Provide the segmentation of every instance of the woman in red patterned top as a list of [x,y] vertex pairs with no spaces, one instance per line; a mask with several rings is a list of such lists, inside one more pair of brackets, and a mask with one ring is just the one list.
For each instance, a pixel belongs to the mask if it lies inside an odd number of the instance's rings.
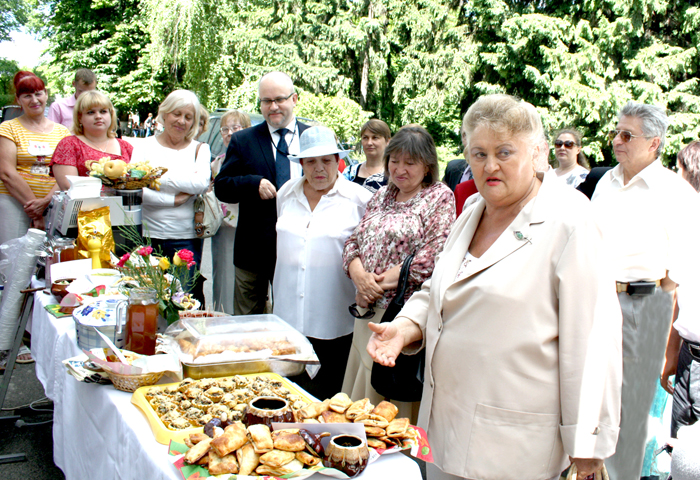
[[[368,203],[363,219],[346,242],[343,254],[343,266],[356,288],[355,305],[351,306],[351,313],[356,316],[353,337],[353,343],[343,383],[343,391],[355,400],[368,397],[375,406],[384,398],[373,389],[370,382],[373,361],[366,348],[371,332],[368,326],[370,318],[378,324],[396,293],[401,267],[408,256],[414,254],[409,273],[406,294],[406,299],[432,276],[436,256],[441,252],[455,218],[454,193],[444,184],[439,182],[437,153],[431,136],[424,128],[417,125],[407,125],[399,130],[389,143],[384,152],[384,167],[389,176],[389,184],[381,188]],[[393,401],[399,408],[399,416],[417,418],[417,405]]]
[[88,176],[89,171],[85,164],[89,160],[98,160],[104,157],[129,162],[133,151],[132,145],[125,141],[116,137],[117,121],[115,109],[107,96],[95,90],[83,93],[78,99],[74,108],[74,124],[73,129],[75,136],[66,137],[58,144],[52,158],[51,167],[52,174],[62,190],[67,190],[70,186],[66,176]]

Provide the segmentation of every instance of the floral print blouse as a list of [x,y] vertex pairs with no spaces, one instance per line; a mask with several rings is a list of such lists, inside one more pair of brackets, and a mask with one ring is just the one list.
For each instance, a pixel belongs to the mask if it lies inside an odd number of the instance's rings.
[[[393,183],[381,188],[368,203],[366,211],[360,223],[345,243],[343,255],[343,267],[347,275],[350,262],[359,257],[365,270],[380,274],[402,263],[411,253],[415,253],[410,270],[406,294],[406,300],[428,279],[432,276],[436,257],[442,250],[456,216],[454,196],[451,190],[443,183],[437,182],[423,189],[412,198],[405,202],[397,202],[396,197],[399,190]],[[387,308],[395,296],[395,290],[389,290],[374,304],[379,308]]]

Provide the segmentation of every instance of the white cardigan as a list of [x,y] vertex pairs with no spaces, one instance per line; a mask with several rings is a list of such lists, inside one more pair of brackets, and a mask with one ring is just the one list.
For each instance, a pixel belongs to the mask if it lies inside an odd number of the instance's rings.
[[[144,236],[160,239],[183,239],[196,238],[194,227],[194,194],[204,194],[210,185],[210,149],[208,144],[201,145],[195,162],[195,152],[199,142],[193,140],[187,147],[181,150],[175,150],[162,146],[154,136],[139,142],[134,146],[131,163],[149,159],[151,166],[163,166],[169,170],[160,178],[160,191],[144,188],[142,210],[144,225]],[[180,206],[175,206],[175,196],[182,192],[192,194],[193,196]]]

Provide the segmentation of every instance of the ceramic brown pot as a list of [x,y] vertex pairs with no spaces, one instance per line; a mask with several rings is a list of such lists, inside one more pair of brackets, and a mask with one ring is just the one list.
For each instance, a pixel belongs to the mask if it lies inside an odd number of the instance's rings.
[[333,437],[326,448],[326,457],[323,462],[324,466],[336,469],[343,472],[351,478],[360,474],[366,467],[368,462],[369,452],[366,444],[359,436],[344,434]]
[[52,283],[50,291],[58,299],[59,303],[68,293],[66,290],[67,288],[74,279],[70,278],[71,279],[62,279]]
[[265,424],[270,427],[273,422],[290,423],[295,422],[294,414],[287,400],[277,397],[267,397],[263,396],[252,399],[248,404],[245,416],[246,425]]

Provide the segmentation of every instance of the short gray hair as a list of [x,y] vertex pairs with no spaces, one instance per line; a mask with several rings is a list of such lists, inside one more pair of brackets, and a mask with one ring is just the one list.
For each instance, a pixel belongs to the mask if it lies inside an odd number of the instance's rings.
[[170,93],[160,105],[158,111],[157,120],[161,125],[165,124],[164,119],[164,115],[185,107],[192,106],[194,110],[194,121],[191,128],[186,135],[186,140],[192,140],[196,135],[199,127],[200,111],[200,103],[195,93],[188,90],[179,89]]
[[668,117],[664,110],[659,107],[652,105],[635,103],[630,101],[622,108],[618,116],[619,120],[624,116],[637,118],[641,120],[641,125],[642,133],[648,137],[657,137],[661,140],[656,152],[657,160],[663,152],[665,144],[665,137],[669,122]]
[[465,134],[467,147],[475,129],[481,126],[485,126],[500,134],[515,135],[525,135],[533,147],[540,145],[544,136],[544,132],[540,116],[535,107],[531,104],[513,96],[504,94],[492,94],[479,97],[475,103],[470,106],[463,118],[462,129]]

